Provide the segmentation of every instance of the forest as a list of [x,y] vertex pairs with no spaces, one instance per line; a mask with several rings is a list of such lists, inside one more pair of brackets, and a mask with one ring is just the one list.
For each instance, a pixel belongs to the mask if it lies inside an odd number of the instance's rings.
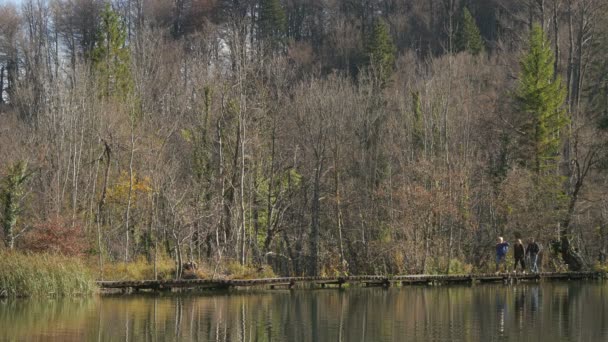
[[601,0],[23,0],[0,2],[0,250],[55,253],[82,258],[104,279],[104,269],[138,263],[156,266],[162,260],[173,265],[179,278],[184,263],[194,261],[214,274],[236,267],[266,268],[278,275],[386,274],[480,272],[494,270],[494,246],[499,235],[508,240],[536,238],[542,245],[544,270],[581,270],[605,265],[608,233],[608,2]]

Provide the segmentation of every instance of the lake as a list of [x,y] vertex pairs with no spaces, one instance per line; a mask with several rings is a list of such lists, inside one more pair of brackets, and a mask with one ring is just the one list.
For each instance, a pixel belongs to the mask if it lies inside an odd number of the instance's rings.
[[0,340],[5,341],[227,341],[506,341],[608,341],[608,283],[600,281],[547,282],[512,285],[438,286],[413,286],[389,288],[363,288],[304,290],[258,290],[195,294],[100,296],[87,299],[35,300],[0,300]]

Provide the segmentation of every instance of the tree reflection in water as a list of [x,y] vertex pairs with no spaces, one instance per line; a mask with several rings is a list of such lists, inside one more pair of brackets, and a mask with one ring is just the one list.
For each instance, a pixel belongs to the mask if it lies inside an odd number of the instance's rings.
[[409,287],[385,289],[352,288],[344,290],[314,290],[233,292],[219,294],[101,297],[88,300],[52,300],[5,301],[0,303],[0,340],[10,340],[115,341],[245,341],[249,342],[280,341],[349,341],[462,340],[466,341],[523,340],[545,341],[562,340],[608,340],[608,286],[598,282],[580,283],[559,283],[525,284],[511,286],[491,285],[444,287]]

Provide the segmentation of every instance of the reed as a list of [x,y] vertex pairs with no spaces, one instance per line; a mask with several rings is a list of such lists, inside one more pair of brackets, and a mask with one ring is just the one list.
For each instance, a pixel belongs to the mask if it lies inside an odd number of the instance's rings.
[[27,254],[15,252],[0,251],[0,297],[62,297],[88,295],[93,293],[96,288],[93,275],[88,268],[77,258],[48,254]]
[[[120,262],[104,264],[103,280],[144,280],[155,279],[154,274],[154,263],[147,261],[145,257],[141,257],[128,263]],[[165,280],[174,278],[175,272],[175,264],[173,260],[168,257],[159,254],[156,266],[157,279],[161,280]]]

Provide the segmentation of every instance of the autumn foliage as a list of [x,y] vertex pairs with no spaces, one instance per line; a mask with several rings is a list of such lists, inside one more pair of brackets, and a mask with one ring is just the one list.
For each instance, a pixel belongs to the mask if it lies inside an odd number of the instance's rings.
[[24,241],[25,249],[37,252],[43,252],[58,253],[67,256],[82,256],[89,247],[82,226],[77,222],[73,223],[59,216],[37,223],[34,227],[27,235]]
[[[74,0],[22,0],[0,6],[0,177],[7,178],[0,215],[5,248],[78,254],[91,250],[100,275],[108,278],[172,276],[162,268],[194,261],[218,274],[234,262],[242,267],[236,274],[270,265],[277,275],[445,273],[493,271],[496,238],[536,238],[560,270],[564,261],[573,269],[604,260],[608,250],[608,61],[608,0],[435,0],[321,1],[295,0],[219,1],[215,0],[145,1],[122,1]],[[10,172],[18,162],[27,163],[27,173]]]

